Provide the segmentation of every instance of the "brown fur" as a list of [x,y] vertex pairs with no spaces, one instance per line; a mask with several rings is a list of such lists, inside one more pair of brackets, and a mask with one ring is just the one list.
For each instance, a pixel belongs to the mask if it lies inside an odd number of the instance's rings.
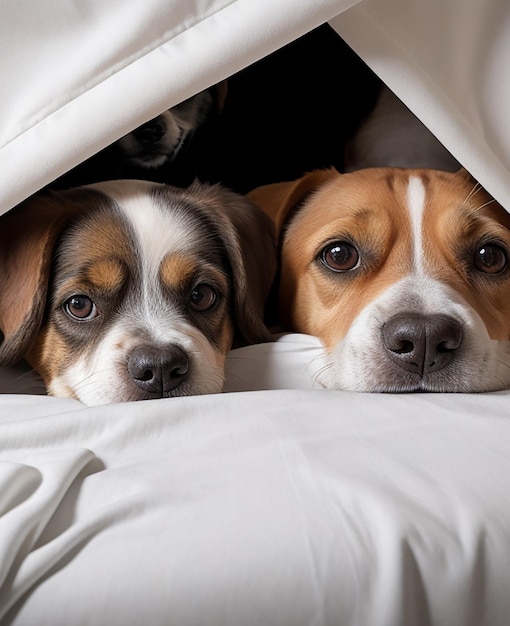
[[45,309],[51,263],[54,247],[61,232],[86,206],[91,196],[97,200],[97,194],[89,190],[83,193],[68,192],[65,200],[58,194],[24,202],[2,218],[0,230],[0,266],[3,270],[0,274],[0,328],[3,335],[3,342],[0,346],[0,366],[13,363],[21,358],[29,346],[39,328]]
[[[250,343],[271,340],[271,336],[264,323],[265,304],[276,270],[276,238],[272,219],[262,220],[259,214],[260,209],[246,199],[240,204],[239,195],[217,186],[198,188],[199,200],[212,212],[219,231],[223,238],[231,266],[234,270],[234,295],[236,311],[243,312],[238,317],[238,327],[243,338]],[[198,189],[192,186],[195,195]]]

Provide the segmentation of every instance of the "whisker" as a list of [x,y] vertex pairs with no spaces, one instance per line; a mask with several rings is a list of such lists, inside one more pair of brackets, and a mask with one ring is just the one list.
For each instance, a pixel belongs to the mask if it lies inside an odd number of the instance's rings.
[[475,211],[479,211],[489,205],[497,201],[494,199],[490,199],[485,203],[473,210]]
[[468,194],[464,201],[464,203],[466,203],[474,197],[482,188],[481,184],[477,181],[475,184]]
[[312,378],[312,382],[315,384],[320,384],[323,388],[324,386],[322,383],[319,379],[319,377],[323,375],[327,370],[332,368],[333,367],[333,363],[327,363],[321,368],[316,372]]
[[[252,384],[251,386],[244,378],[240,376],[235,372],[235,368],[237,364],[246,363],[256,363],[260,364],[260,359],[253,356],[242,356],[238,355],[232,356],[231,352],[227,358],[229,366],[227,369],[227,376],[230,380],[234,380],[241,384],[245,390],[249,389],[254,388]],[[267,388],[271,388],[270,385],[267,385],[261,388]],[[255,388],[260,389],[261,385],[256,385]]]
[[497,360],[498,363],[503,365],[510,369],[510,364],[505,362],[504,360],[498,359]]
[[20,374],[13,380],[16,382],[23,382],[23,379],[34,374],[39,375],[36,369],[32,368]]
[[39,394],[43,392],[47,392],[47,387],[42,378],[35,368],[31,368],[27,370],[20,372],[9,381],[9,386],[10,388],[8,393],[31,394]]
[[247,389],[248,385],[247,386],[246,382],[242,377],[235,374],[231,372],[228,373],[228,378],[231,380],[235,380],[239,384],[246,389]]
[[260,360],[254,357],[244,356],[230,356],[229,354],[228,358],[228,362],[231,363],[235,363],[236,361],[245,362],[257,362]]
[[82,389],[94,383],[93,377],[98,374],[101,375],[108,372],[115,371],[115,367],[114,366],[105,368],[99,370],[96,369],[87,376],[81,380],[77,382],[74,386],[76,390]]
[[494,375],[492,378],[500,383],[502,389],[508,389],[508,385],[505,385],[504,381],[500,378],[499,377]]
[[310,365],[311,365],[317,361],[322,359],[324,357],[323,353],[320,353],[313,357],[311,361],[310,360]]

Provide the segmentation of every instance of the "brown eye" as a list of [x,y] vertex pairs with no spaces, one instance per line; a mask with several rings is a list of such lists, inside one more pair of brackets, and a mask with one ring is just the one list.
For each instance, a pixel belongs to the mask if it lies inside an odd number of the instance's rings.
[[87,321],[93,319],[99,315],[96,306],[88,296],[82,295],[74,295],[66,300],[63,307],[66,313],[72,318],[79,321]]
[[218,296],[217,292],[210,286],[204,283],[197,285],[192,291],[189,299],[191,308],[195,311],[202,312],[209,310],[216,304]]
[[353,269],[357,267],[359,263],[359,254],[356,248],[350,243],[341,241],[331,244],[324,248],[320,254],[320,261],[329,269],[336,272],[345,272]]
[[497,244],[489,244],[489,243],[479,247],[475,253],[473,261],[474,267],[479,271],[488,274],[496,274],[505,270],[508,264],[508,253],[503,247]]

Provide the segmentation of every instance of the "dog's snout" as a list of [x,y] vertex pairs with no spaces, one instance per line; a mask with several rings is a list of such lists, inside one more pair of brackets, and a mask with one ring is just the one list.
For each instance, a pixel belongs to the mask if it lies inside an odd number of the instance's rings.
[[460,323],[452,317],[447,315],[400,315],[392,318],[385,323],[382,329],[382,340],[388,356],[403,369],[423,376],[442,369],[452,361],[456,351],[462,343],[463,333]]
[[185,351],[177,345],[171,345],[161,349],[144,346],[137,347],[129,356],[127,367],[129,373],[138,387],[143,390],[161,397],[165,394],[177,388],[187,377],[189,370],[189,360]]
[[148,145],[158,143],[164,136],[166,131],[166,127],[163,119],[159,117],[150,121],[136,129],[133,132],[134,137],[142,144]]

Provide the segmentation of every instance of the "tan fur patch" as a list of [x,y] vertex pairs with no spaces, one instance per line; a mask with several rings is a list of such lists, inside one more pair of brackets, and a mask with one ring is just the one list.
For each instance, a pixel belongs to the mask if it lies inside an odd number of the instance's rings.
[[66,234],[60,247],[56,266],[55,299],[61,299],[77,293],[104,292],[112,295],[119,291],[129,278],[129,269],[136,266],[133,244],[122,220],[115,218],[111,213],[99,211],[85,218],[83,222]]
[[215,353],[219,356],[218,365],[219,366],[223,367],[226,354],[231,349],[234,334],[234,330],[232,322],[229,316],[225,316],[222,322],[220,329],[219,336],[217,339],[217,344],[219,352]]
[[179,289],[186,285],[192,280],[194,275],[198,272],[199,268],[195,257],[181,253],[174,253],[166,256],[163,260],[160,267],[160,277],[163,284],[169,288],[174,289]]
[[119,291],[126,278],[126,271],[122,263],[118,260],[114,258],[100,259],[87,268],[85,279],[98,288],[105,291]]
[[[54,287],[53,300],[56,306],[71,295],[84,293],[94,300],[99,291],[111,298],[122,288],[128,278],[128,268],[135,264],[133,247],[122,220],[115,219],[111,212],[99,211],[84,215],[82,222],[65,233],[60,246],[55,269],[56,277]],[[27,358],[32,365],[39,371],[45,383],[51,391],[51,381],[64,371],[70,362],[72,350],[66,339],[59,331],[52,319],[55,314],[52,310],[49,319],[41,328],[34,344],[30,349]],[[58,390],[57,395],[70,395],[72,391]]]
[[[196,257],[182,253],[171,253],[164,258],[160,267],[160,278],[164,287],[174,290],[191,289],[196,281],[214,284],[220,286],[223,293],[228,293],[228,279],[218,268],[208,263],[197,263]],[[233,323],[223,303],[211,312],[209,318],[210,328],[209,333],[213,336],[214,342],[224,356],[231,347],[234,333]],[[202,330],[207,333],[204,328]]]
[[[51,386],[51,381],[63,372],[68,364],[70,359],[69,348],[61,334],[53,326],[47,326],[41,330],[26,356],[26,360],[38,371],[47,387]],[[66,393],[58,393],[64,397],[76,397],[70,388]]]

